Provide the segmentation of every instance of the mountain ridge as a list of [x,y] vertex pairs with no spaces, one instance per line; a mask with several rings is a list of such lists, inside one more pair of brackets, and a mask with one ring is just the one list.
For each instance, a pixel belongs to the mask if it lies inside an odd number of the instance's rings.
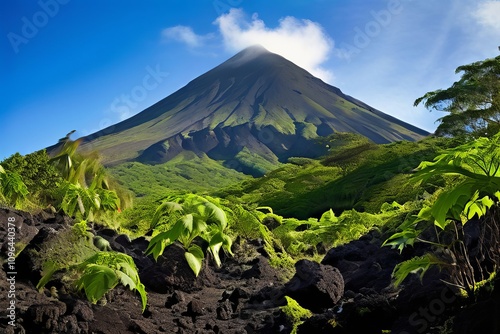
[[386,114],[342,92],[339,88],[329,85],[281,56],[270,52],[261,46],[252,46],[238,53],[224,62],[196,78],[180,89],[150,107],[126,120],[81,139],[83,149],[98,149],[103,155],[105,163],[111,165],[126,161],[138,161],[148,163],[162,163],[171,159],[184,150],[206,153],[210,158],[226,161],[238,160],[237,156],[245,147],[270,162],[284,161],[291,156],[315,157],[325,153],[325,148],[318,145],[314,139],[337,132],[352,132],[362,134],[378,144],[401,140],[417,140],[427,136],[427,132]]

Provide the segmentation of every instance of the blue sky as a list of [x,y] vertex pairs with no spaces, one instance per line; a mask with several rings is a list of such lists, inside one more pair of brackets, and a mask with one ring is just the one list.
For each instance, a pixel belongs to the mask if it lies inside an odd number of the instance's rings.
[[447,87],[459,78],[453,73],[457,66],[499,55],[500,40],[500,1],[431,0],[287,0],[266,1],[262,0],[136,0],[51,0],[29,1],[5,0],[0,2],[0,68],[2,97],[0,101],[0,160],[16,152],[26,154],[53,144],[72,130],[77,130],[72,138],[89,134],[139,112],[170,94],[247,46],[257,43],[288,58],[343,91],[389,114],[430,131],[436,128],[435,120],[442,115],[413,106],[413,101],[428,91]]

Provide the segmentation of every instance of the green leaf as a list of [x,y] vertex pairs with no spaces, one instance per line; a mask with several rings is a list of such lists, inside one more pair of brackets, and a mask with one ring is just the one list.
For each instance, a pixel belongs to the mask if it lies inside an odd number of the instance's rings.
[[48,261],[44,264],[43,273],[44,274],[38,283],[36,287],[39,291],[40,290],[45,287],[45,285],[49,282],[53,275],[58,269],[56,265],[52,262]]
[[197,245],[193,245],[186,251],[185,255],[186,261],[187,259],[188,264],[193,271],[196,277],[198,276],[201,270],[202,266],[202,262],[204,258],[204,254],[202,249]]
[[479,191],[477,191],[470,200],[465,206],[464,211],[466,214],[468,219],[472,219],[475,215],[479,218],[486,214],[487,210],[495,203],[489,196],[485,196],[478,200],[479,195]]
[[118,283],[118,278],[114,270],[104,265],[90,264],[85,268],[81,277],[76,283],[77,290],[84,290],[88,300],[94,304],[103,297],[106,292],[115,287]]
[[217,266],[219,267],[221,266],[221,262],[219,254],[219,252],[222,246],[225,241],[221,232],[217,232],[210,240],[208,249],[209,249],[213,256]]
[[395,279],[394,284],[397,288],[401,284],[408,275],[412,273],[416,273],[420,271],[420,280],[431,266],[435,265],[444,266],[448,265],[448,264],[438,259],[435,255],[429,253],[420,257],[416,257],[406,261],[400,263],[396,265],[393,272],[393,276]]
[[139,293],[141,297],[142,308],[142,312],[144,313],[147,303],[147,294],[145,288],[145,286],[141,283],[140,282],[136,285],[136,289]]
[[179,203],[171,202],[164,202],[157,208],[154,215],[151,223],[151,227],[153,228],[157,227],[165,216],[174,216],[175,220],[178,216],[174,213],[182,212],[183,208],[182,207]]
[[385,241],[381,246],[391,246],[393,249],[396,248],[399,250],[400,254],[406,246],[413,246],[414,243],[421,231],[411,228],[394,234]]
[[464,182],[447,191],[442,192],[436,201],[433,205],[431,211],[434,218],[436,226],[437,226],[444,230],[447,224],[447,219],[452,219],[459,220],[460,218],[458,214],[462,212],[468,199],[473,195],[475,191],[473,182]]
[[123,272],[121,271],[115,271],[115,273],[118,279],[123,286],[127,287],[127,286],[132,290],[136,289],[136,282],[129,276]]
[[227,218],[225,212],[214,204],[210,202],[205,202],[204,205],[206,210],[205,211],[207,217],[206,221],[209,222],[218,224],[222,230],[226,228],[227,226]]
[[146,250],[146,255],[152,254],[156,261],[158,257],[163,254],[165,248],[173,243],[178,239],[179,235],[177,232],[179,232],[179,228],[174,228],[167,231],[160,233],[151,239],[148,246]]
[[147,295],[144,286],[140,281],[139,275],[133,259],[128,255],[116,252],[98,252],[81,263],[73,267],[82,273],[79,279],[76,283],[77,290],[84,290],[89,301],[96,303],[108,291],[113,288],[119,283],[129,287],[132,290],[138,291],[141,296],[142,306],[142,312],[145,308],[147,303]]
[[191,214],[187,214],[182,217],[181,220],[183,228],[186,232],[186,234],[190,234],[193,230],[193,215]]

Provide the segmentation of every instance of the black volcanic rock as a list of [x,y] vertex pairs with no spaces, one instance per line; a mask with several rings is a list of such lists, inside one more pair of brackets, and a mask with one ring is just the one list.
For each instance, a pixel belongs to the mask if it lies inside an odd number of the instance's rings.
[[319,145],[315,138],[338,132],[354,132],[365,136],[378,144],[401,140],[418,140],[429,133],[383,113],[343,93],[337,88],[327,84],[281,56],[269,52],[261,46],[253,46],[242,51],[225,62],[195,79],[179,90],[133,117],[83,138],[82,149],[96,149],[102,152],[105,164],[115,164],[125,161],[139,161],[149,163],[162,163],[187,150],[208,155],[212,159],[228,161],[234,159],[242,163],[241,152],[245,149],[268,163],[283,161],[292,156],[316,157],[325,153],[326,148]]

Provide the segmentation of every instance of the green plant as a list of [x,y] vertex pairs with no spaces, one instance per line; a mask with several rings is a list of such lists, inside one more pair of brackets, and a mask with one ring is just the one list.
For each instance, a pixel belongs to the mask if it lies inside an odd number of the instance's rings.
[[56,169],[50,162],[50,158],[45,150],[41,150],[23,156],[22,154],[16,153],[6,159],[1,163],[5,170],[19,174],[26,186],[30,192],[29,196],[31,201],[45,205],[48,203],[52,203],[54,199],[54,193],[59,186],[62,180],[60,173]]
[[[497,216],[496,204],[500,198],[500,132],[491,138],[479,138],[469,143],[464,144],[454,149],[450,149],[435,158],[433,162],[422,162],[419,167],[414,179],[421,182],[437,176],[453,178],[451,184],[437,192],[436,199],[431,205],[427,205],[422,208],[416,217],[406,221],[400,228],[401,231],[391,236],[384,244],[402,249],[407,245],[412,245],[414,241],[427,242],[437,249],[436,254],[440,254],[439,261],[434,257],[423,257],[419,261],[409,260],[413,265],[420,263],[425,273],[428,264],[437,264],[448,269],[452,280],[451,284],[458,286],[466,291],[469,296],[473,295],[476,279],[482,280],[491,273],[480,265],[484,259],[492,260],[495,267],[500,267],[500,228]],[[474,259],[469,256],[463,226],[472,218],[482,219],[479,247],[479,255]],[[397,282],[401,282],[413,270],[407,270],[413,266],[400,265],[394,273]],[[423,230],[432,226],[436,228],[435,240],[424,240],[418,236]]]
[[498,132],[500,128],[499,115],[500,117],[500,55],[495,58],[492,58],[466,65],[457,68],[456,73],[462,73],[461,79],[445,90],[438,90],[426,93],[423,97],[418,98],[415,102],[415,106],[423,102],[426,108],[433,109],[445,112],[449,114],[439,119],[440,123],[437,129],[436,133],[440,135],[456,135],[490,136]]
[[199,237],[208,242],[207,251],[211,254],[215,261],[217,266],[221,265],[219,253],[221,249],[232,255],[231,249],[232,241],[230,237],[225,233],[228,225],[226,215],[222,208],[210,201],[198,195],[191,194],[177,198],[176,201],[166,201],[158,207],[152,220],[153,233],[154,237],[150,241],[146,254],[152,254],[156,260],[164,251],[166,247],[176,242],[180,243],[186,251],[185,257],[190,267],[197,277],[201,269],[202,263],[205,256],[202,248],[193,242],[195,238]]
[[20,204],[28,196],[29,192],[26,186],[23,182],[19,174],[12,172],[6,171],[0,164],[0,195],[10,204],[16,206]]
[[77,153],[77,149],[79,145],[80,141],[74,141],[66,140],[63,145],[60,151],[51,161],[60,172],[64,179],[58,191],[59,204],[58,206],[71,216],[75,215],[80,218],[93,220],[98,213],[109,211],[118,211],[121,204],[128,203],[127,196],[122,196],[123,202],[116,191],[111,189],[112,182],[108,176],[104,168],[100,163],[99,158],[95,153],[84,155]]
[[143,313],[147,304],[147,296],[144,285],[140,281],[137,269],[131,257],[123,253],[102,251],[97,253],[79,264],[75,266],[75,270],[81,275],[76,284],[77,290],[84,290],[88,300],[95,304],[99,300],[109,291],[120,283],[125,286],[129,286],[130,290],[135,290],[141,295],[142,309]]
[[100,188],[85,188],[78,183],[74,184],[65,181],[60,189],[60,193],[62,198],[60,207],[70,216],[77,216],[83,219],[87,219],[92,220],[97,212],[102,211],[118,211],[120,202],[116,192]]
[[409,260],[397,264],[394,270],[393,274],[395,278],[394,284],[397,288],[410,273],[415,273],[420,272],[420,278],[421,280],[429,268],[434,265],[445,266],[449,264],[441,260],[434,255],[429,253],[428,253],[420,257],[415,257]]
[[285,306],[281,306],[280,309],[285,315],[290,322],[291,322],[293,327],[291,333],[293,334],[297,333],[298,326],[304,322],[304,320],[309,318],[313,315],[311,311],[300,306],[298,302],[290,297],[289,296],[285,296],[287,303]]
[[[144,285],[140,281],[137,269],[131,257],[125,254],[111,251],[98,251],[81,262],[70,265],[65,269],[78,277],[74,283],[77,291],[84,290],[88,300],[94,304],[104,296],[108,292],[120,283],[125,286],[129,286],[130,290],[135,290],[141,295],[142,309],[143,313],[147,303],[147,296]],[[48,261],[44,267],[44,275],[37,284],[37,289],[42,289],[51,279],[56,272],[62,269],[59,265],[52,261]]]

